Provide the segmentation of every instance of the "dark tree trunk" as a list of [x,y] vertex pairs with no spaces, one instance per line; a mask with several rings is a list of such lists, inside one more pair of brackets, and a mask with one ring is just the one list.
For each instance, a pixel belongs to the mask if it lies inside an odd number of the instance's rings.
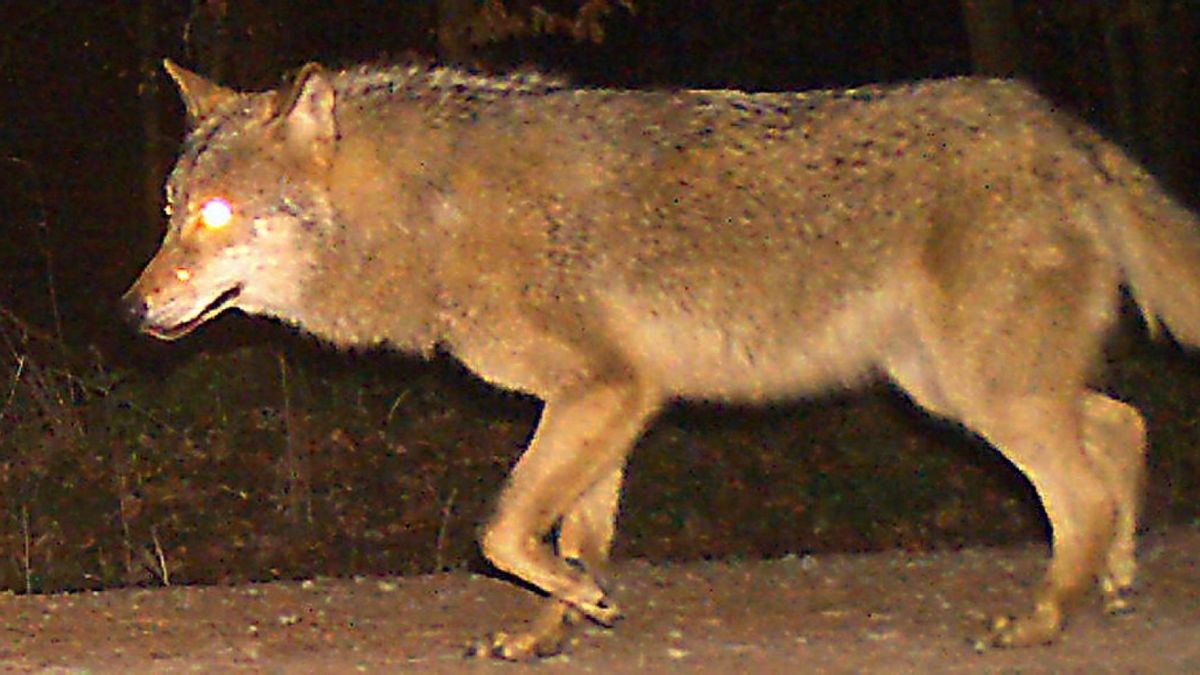
[[1165,176],[1178,177],[1184,163],[1179,144],[1173,140],[1178,136],[1176,124],[1180,117],[1178,87],[1173,56],[1178,31],[1174,30],[1170,10],[1162,0],[1132,0],[1132,19],[1135,41],[1141,66],[1139,76],[1144,104],[1140,126],[1154,163]]
[[472,59],[474,51],[470,33],[471,25],[477,14],[479,9],[477,0],[436,0],[436,29],[438,58],[444,62],[460,64],[468,62]]
[[962,9],[968,35],[973,69],[976,73],[1008,77],[1021,72],[1019,30],[1012,0],[963,0]]
[[142,200],[143,208],[142,223],[158,232],[161,216],[160,188],[162,177],[161,165],[165,153],[162,144],[162,109],[159,84],[161,80],[160,61],[160,48],[157,40],[159,21],[157,0],[141,0],[139,10],[137,25],[139,94],[138,98],[142,131]]

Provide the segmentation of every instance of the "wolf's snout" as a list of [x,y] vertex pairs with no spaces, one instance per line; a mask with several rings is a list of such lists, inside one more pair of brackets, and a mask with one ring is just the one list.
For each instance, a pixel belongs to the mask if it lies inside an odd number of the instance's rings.
[[124,295],[120,301],[121,314],[126,321],[133,326],[140,327],[144,322],[148,308],[147,304],[142,295],[131,290]]

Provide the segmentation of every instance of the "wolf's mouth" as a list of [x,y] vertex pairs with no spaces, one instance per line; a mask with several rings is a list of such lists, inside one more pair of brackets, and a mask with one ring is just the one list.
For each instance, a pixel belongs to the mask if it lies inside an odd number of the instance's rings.
[[239,284],[228,289],[220,294],[200,312],[195,317],[178,324],[168,326],[160,325],[147,325],[143,327],[144,331],[155,338],[167,341],[176,340],[188,334],[205,322],[228,307],[240,294],[243,287]]

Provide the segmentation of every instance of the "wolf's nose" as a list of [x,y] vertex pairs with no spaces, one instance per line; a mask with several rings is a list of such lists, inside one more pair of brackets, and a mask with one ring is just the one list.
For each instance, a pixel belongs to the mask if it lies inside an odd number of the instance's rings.
[[140,326],[143,322],[148,308],[144,299],[140,294],[129,291],[120,299],[121,313],[127,322],[134,326]]

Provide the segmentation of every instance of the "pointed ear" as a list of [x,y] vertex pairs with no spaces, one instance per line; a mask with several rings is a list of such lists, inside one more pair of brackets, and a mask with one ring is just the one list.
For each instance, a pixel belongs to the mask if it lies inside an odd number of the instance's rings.
[[237,98],[238,94],[176,64],[166,58],[163,63],[164,68],[176,84],[184,101],[188,115],[189,123],[194,126],[198,122],[209,115],[216,109],[228,101]]
[[289,87],[281,88],[277,94],[277,108],[286,144],[296,158],[314,163],[320,167],[327,167],[331,164],[337,132],[334,112],[335,102],[335,92],[327,72],[319,64],[309,63],[298,72]]

